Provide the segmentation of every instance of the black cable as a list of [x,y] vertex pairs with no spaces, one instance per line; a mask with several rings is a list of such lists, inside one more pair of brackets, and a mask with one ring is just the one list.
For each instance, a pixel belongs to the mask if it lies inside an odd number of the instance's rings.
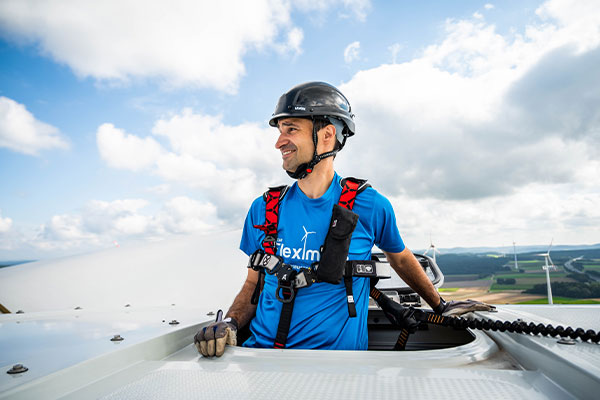
[[600,334],[590,329],[586,331],[582,328],[564,327],[560,325],[554,328],[551,324],[546,325],[542,324],[527,323],[519,320],[515,321],[504,321],[480,318],[475,318],[469,319],[462,317],[456,317],[440,316],[432,312],[416,309],[414,309],[414,316],[418,321],[456,328],[463,329],[469,328],[472,329],[497,331],[504,332],[519,333],[557,337],[555,336],[566,337],[573,339],[578,338],[585,342],[589,341],[596,343],[600,343]]

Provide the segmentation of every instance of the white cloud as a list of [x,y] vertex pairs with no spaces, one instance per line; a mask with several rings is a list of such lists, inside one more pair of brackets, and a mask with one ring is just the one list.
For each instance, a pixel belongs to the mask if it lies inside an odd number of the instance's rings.
[[600,222],[600,211],[597,205],[600,200],[600,192],[583,191],[575,184],[561,185],[531,184],[510,195],[463,201],[451,201],[428,198],[418,199],[405,195],[394,197],[391,200],[397,215],[399,227],[407,244],[411,247],[424,249],[429,243],[430,232],[437,247],[466,247],[486,245],[507,246],[514,240],[522,244],[548,244],[553,237],[556,243],[567,244],[593,244],[599,241],[597,227]]
[[242,58],[248,50],[267,48],[278,43],[280,33],[290,25],[290,7],[288,1],[262,0],[249,2],[242,0],[225,2],[176,0],[167,3],[160,1],[146,1],[142,4],[134,0],[125,0],[117,2],[98,2],[92,1],[70,2],[61,7],[54,2],[42,2],[31,0],[7,1],[0,2],[0,27],[12,38],[38,44],[42,52],[61,63],[67,64],[79,76],[114,81],[126,82],[132,78],[164,78],[170,85],[181,86],[193,85],[231,92],[236,90],[239,80],[246,72]]
[[160,144],[151,138],[147,138],[141,139],[136,136],[128,134],[109,123],[105,123],[100,126],[97,131],[97,144],[101,157],[112,167],[138,171],[153,165],[155,161],[162,151]]
[[296,28],[292,28],[288,33],[287,39],[288,38],[286,47],[288,49],[296,54],[300,54],[302,50],[301,45],[304,37],[302,29]]
[[[341,89],[350,100],[357,117],[357,134],[347,148],[348,156],[340,156],[341,162],[361,157],[365,176],[378,176],[385,190],[394,194],[410,193],[414,196],[427,196],[449,199],[466,199],[507,194],[529,183],[566,183],[576,179],[577,172],[592,160],[600,139],[600,95],[596,89],[600,84],[600,71],[592,66],[600,61],[599,38],[591,34],[600,28],[600,13],[594,19],[584,18],[591,25],[577,26],[578,31],[590,34],[574,35],[570,24],[580,20],[574,17],[563,18],[558,22],[548,17],[539,25],[527,27],[525,36],[506,37],[497,33],[494,26],[477,21],[447,21],[447,39],[427,48],[421,57],[401,64],[382,66],[358,73]],[[557,2],[541,7],[544,15],[560,15]],[[594,10],[586,9],[581,13],[589,13]]]
[[[98,129],[97,140],[100,153],[110,166],[117,168],[146,171],[158,176],[169,182],[178,182],[201,191],[207,199],[218,205],[219,217],[231,221],[239,221],[244,216],[249,203],[268,186],[286,179],[279,164],[277,151],[274,147],[276,137],[274,128],[262,128],[259,124],[245,123],[235,126],[224,125],[220,117],[194,113],[191,109],[185,109],[180,113],[158,120],[152,130],[153,135],[167,140],[168,148],[162,146],[152,137],[140,137],[126,133],[109,124],[104,124]],[[271,152],[272,156],[265,155]]]
[[344,53],[344,61],[348,64],[359,58],[360,46],[360,42],[356,41],[351,43],[345,48]]
[[26,241],[34,248],[45,251],[104,248],[111,246],[114,241],[120,242],[135,239],[152,240],[161,239],[172,234],[213,232],[225,226],[217,216],[217,210],[216,206],[206,201],[200,201],[184,196],[180,196],[171,199],[163,204],[163,208],[153,214],[148,214],[143,211],[148,205],[148,201],[141,199],[132,199],[116,200],[111,202],[95,200],[89,202],[78,214],[67,214],[54,216],[46,223],[42,225],[35,237],[22,237],[21,241]]
[[11,229],[12,225],[12,219],[7,217],[3,218],[2,216],[1,209],[0,212],[0,233],[5,233],[9,231]]
[[149,0],[142,3],[135,0],[108,1],[44,2],[33,0],[8,0],[0,2],[0,31],[10,40],[36,45],[42,53],[60,63],[68,65],[78,76],[116,83],[127,83],[135,79],[157,78],[171,87],[206,87],[231,93],[236,92],[240,80],[246,73],[243,56],[250,51],[276,51],[283,54],[301,54],[302,31],[291,22],[292,8],[307,13],[323,12],[331,8],[349,10],[358,20],[364,20],[371,3],[366,0],[321,1],[323,2],[275,0],[233,0],[224,2],[216,1],[175,0],[168,3],[158,0]]
[[484,7],[486,10],[490,10],[495,8],[495,6],[493,4],[489,3],[488,3],[484,5]]
[[499,34],[495,27],[480,19],[448,21],[446,37],[440,42],[427,47],[419,57],[401,64],[385,65],[360,72],[340,88],[350,101],[356,116],[357,132],[336,160],[339,171],[347,175],[369,177],[374,187],[392,196],[401,229],[412,247],[427,246],[431,230],[439,246],[507,245],[514,240],[524,243],[548,243],[552,237],[559,243],[587,243],[600,241],[597,228],[600,220],[596,205],[600,199],[600,90],[600,2],[552,1],[546,3],[537,10],[538,20],[519,33]]
[[184,196],[180,196],[172,199],[165,205],[165,209],[159,216],[160,225],[167,231],[175,233],[208,232],[213,231],[222,224],[217,217],[217,207],[209,202],[200,202]]
[[161,184],[147,188],[147,191],[158,195],[164,195],[170,192],[171,188],[169,184]]
[[25,106],[6,97],[0,96],[0,147],[5,147],[17,152],[32,155],[36,155],[42,150],[54,148],[68,148],[68,143],[62,136],[57,128],[46,123],[39,121],[27,110]]
[[395,64],[397,61],[397,57],[399,53],[404,47],[402,44],[398,43],[395,43],[387,48],[390,52],[392,57],[392,64]]
[[337,10],[340,17],[345,18],[352,17],[360,21],[364,21],[371,7],[371,0],[323,0],[319,1],[309,0],[296,0],[291,4],[296,8],[302,11],[307,12],[315,11],[324,12],[332,8]]

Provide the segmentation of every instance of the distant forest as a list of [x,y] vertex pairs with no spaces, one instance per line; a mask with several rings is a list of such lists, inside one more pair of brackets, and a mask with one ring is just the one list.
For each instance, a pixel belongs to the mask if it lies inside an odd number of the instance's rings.
[[[513,261],[513,254],[507,254],[503,257],[499,254],[492,256],[484,254],[475,254],[466,253],[462,254],[447,254],[436,256],[437,263],[444,275],[473,274],[477,274],[483,277],[499,272],[511,269]],[[561,265],[570,259],[582,256],[587,259],[600,259],[600,249],[593,249],[591,250],[579,250],[551,251],[551,257],[556,265]],[[533,260],[543,261],[543,257],[536,255],[539,253],[525,253],[523,254],[517,254],[518,260],[524,261]]]
[[504,257],[490,257],[485,255],[475,254],[449,254],[436,257],[437,263],[444,275],[471,274],[478,274],[482,276],[490,275],[496,272],[507,269],[504,265],[508,262],[508,259]]
[[[594,282],[595,283],[552,282],[551,285],[553,296],[558,296],[574,298],[600,298],[600,283]],[[545,295],[547,292],[547,288],[546,284],[537,284],[532,288],[527,290],[523,293],[537,294],[541,294]]]

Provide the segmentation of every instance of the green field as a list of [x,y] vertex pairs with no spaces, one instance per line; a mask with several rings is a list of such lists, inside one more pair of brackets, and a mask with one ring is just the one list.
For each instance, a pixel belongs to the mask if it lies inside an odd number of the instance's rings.
[[600,272],[600,264],[588,264],[584,263],[584,270],[596,271]]
[[459,290],[459,288],[439,288],[438,291],[441,292],[455,292]]
[[[546,284],[546,276],[545,272],[533,272],[531,273],[510,273],[506,274],[500,273],[496,274],[493,278],[493,283],[489,291],[495,292],[509,290],[526,290],[532,288],[537,284]],[[555,272],[550,274],[551,282],[575,282],[571,278],[567,278],[567,273],[563,272]],[[496,279],[509,279],[511,278],[516,280],[516,284],[500,284],[496,283]]]
[[457,274],[453,275],[445,275],[445,282],[462,281],[475,280],[479,279],[479,275],[477,274]]
[[[600,304],[600,301],[593,300],[589,299],[575,299],[555,296],[553,299],[553,304]],[[524,302],[516,303],[519,304],[548,304],[547,298],[538,299]]]
[[509,290],[526,290],[533,287],[533,285],[531,284],[519,284],[519,283],[511,285],[499,284],[494,283],[490,288],[491,293],[492,292],[499,292]]
[[[545,272],[533,272],[529,273],[511,273],[507,274],[499,273],[496,274],[495,278],[504,278],[504,279],[508,278],[521,279],[533,279],[537,278],[541,279],[545,279],[546,275]],[[566,277],[567,273],[560,271],[555,272],[551,272],[550,275],[551,279],[556,278],[561,278]]]

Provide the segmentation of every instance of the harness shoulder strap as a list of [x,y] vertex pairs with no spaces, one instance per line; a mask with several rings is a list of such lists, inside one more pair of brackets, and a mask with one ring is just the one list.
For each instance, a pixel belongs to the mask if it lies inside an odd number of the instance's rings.
[[[342,191],[338,203],[339,206],[352,210],[355,202],[356,196],[366,189],[370,186],[365,179],[361,179],[352,177],[346,177],[339,182],[342,187]],[[352,263],[347,263],[345,267],[344,282],[347,297],[348,313],[351,318],[356,317],[356,309],[353,294]]]
[[[265,253],[275,255],[276,251],[279,205],[290,187],[286,185],[271,187],[263,194],[263,198],[266,204],[265,207],[265,222],[261,225],[254,225],[255,228],[262,230],[265,234],[262,244]],[[259,298],[264,281],[264,269],[260,268],[257,284],[251,298],[251,304],[258,304]]]
[[276,254],[276,245],[277,235],[279,206],[289,188],[286,184],[278,187],[272,187],[262,195],[265,202],[265,223],[261,225],[255,225],[254,227],[262,230],[265,234],[262,245],[266,254]]
[[341,206],[351,210],[353,209],[354,203],[356,196],[369,187],[371,187],[371,185],[367,183],[367,179],[362,179],[351,177],[346,177],[339,182],[342,188],[342,192],[339,199],[338,204]]

